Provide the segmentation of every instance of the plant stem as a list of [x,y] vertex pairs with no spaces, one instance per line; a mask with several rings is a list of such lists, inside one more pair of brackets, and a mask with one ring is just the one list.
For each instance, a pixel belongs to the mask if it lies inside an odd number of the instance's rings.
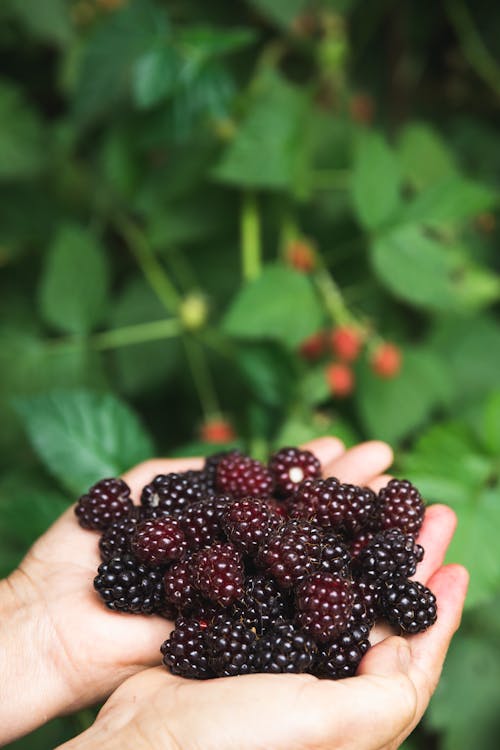
[[127,326],[95,334],[88,338],[76,336],[64,338],[48,342],[47,347],[52,351],[68,350],[81,348],[83,344],[88,345],[94,350],[99,351],[140,343],[174,337],[181,333],[181,325],[177,319],[168,319]]
[[317,287],[323,299],[325,306],[333,321],[338,325],[343,325],[353,323],[353,317],[349,311],[344,301],[341,291],[327,270],[320,266],[314,275],[314,277]]
[[500,96],[500,67],[494,57],[487,48],[476,28],[471,14],[463,0],[447,0],[446,4],[448,15],[458,37],[464,53],[470,65],[481,78]]
[[241,215],[241,239],[242,273],[245,281],[252,281],[260,275],[262,264],[261,227],[259,210],[256,195],[250,191],[246,191],[243,196]]
[[187,356],[198,395],[204,418],[208,419],[220,413],[220,408],[211,375],[205,355],[198,341],[186,334],[183,339]]
[[180,297],[162,265],[159,262],[151,248],[146,236],[139,226],[128,217],[121,214],[115,221],[115,226],[125,240],[148,282],[168,312],[175,313],[179,305]]

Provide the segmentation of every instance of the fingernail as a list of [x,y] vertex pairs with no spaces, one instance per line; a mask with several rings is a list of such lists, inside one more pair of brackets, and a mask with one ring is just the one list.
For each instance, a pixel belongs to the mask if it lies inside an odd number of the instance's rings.
[[409,645],[406,642],[401,644],[398,648],[398,655],[400,666],[402,671],[407,672],[409,668],[410,664],[410,655],[411,657]]

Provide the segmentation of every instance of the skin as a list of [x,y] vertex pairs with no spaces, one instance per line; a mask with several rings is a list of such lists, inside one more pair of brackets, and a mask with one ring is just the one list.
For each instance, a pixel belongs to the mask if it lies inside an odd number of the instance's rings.
[[[97,535],[84,531],[76,524],[70,508],[32,548],[16,572],[0,585],[1,670],[0,701],[0,742],[5,743],[60,714],[94,703],[112,694],[92,728],[63,748],[172,748],[261,750],[335,748],[396,748],[420,718],[437,683],[449,641],[459,622],[468,574],[459,566],[440,567],[454,528],[454,514],[443,506],[434,506],[428,510],[420,541],[428,551],[416,577],[430,584],[438,597],[439,622],[426,633],[405,640],[380,629],[374,635],[379,642],[364,658],[357,677],[335,683],[304,675],[260,675],[196,683],[171,676],[163,668],[145,669],[159,663],[159,645],[167,636],[173,624],[160,618],[121,615],[105,610],[91,587],[98,561]],[[308,445],[321,460],[325,474],[378,488],[389,480],[383,473],[393,460],[389,447],[374,441],[345,451],[340,441],[326,437]],[[158,473],[198,467],[200,459],[158,460],[139,465],[124,477],[137,499],[142,486]]]

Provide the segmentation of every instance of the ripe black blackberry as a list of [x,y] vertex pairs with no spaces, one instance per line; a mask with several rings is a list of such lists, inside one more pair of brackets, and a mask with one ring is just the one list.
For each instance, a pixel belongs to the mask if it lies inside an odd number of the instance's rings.
[[205,636],[209,665],[217,677],[224,677],[249,674],[255,671],[255,658],[256,632],[241,622],[236,622],[222,615],[206,630]]
[[193,580],[194,584],[201,594],[222,607],[228,606],[243,596],[244,570],[240,554],[232,544],[215,543],[210,547],[201,550],[193,555],[192,560]]
[[192,484],[200,487],[205,498],[215,494],[215,490],[212,482],[208,474],[203,470],[188,470],[184,472],[180,472],[180,475],[186,479]]
[[313,524],[297,519],[293,519],[286,522],[271,534],[267,540],[260,548],[257,559],[259,565],[270,575],[274,577],[283,588],[288,588],[298,583],[310,574],[320,569],[330,572],[339,572],[345,569],[349,561],[349,555],[344,545],[335,535],[326,534],[319,528]]
[[350,581],[334,574],[317,572],[311,575],[296,588],[297,623],[306,632],[310,634],[317,643],[331,643],[347,628],[352,611],[353,599],[352,585]]
[[189,557],[175,563],[165,572],[163,581],[164,585],[164,593],[166,601],[176,607],[184,615],[188,614],[198,605],[200,597],[198,590],[194,587],[193,580],[193,574],[191,566],[191,560]]
[[355,570],[358,577],[371,581],[384,582],[395,576],[410,577],[414,575],[418,563],[422,560],[424,552],[423,548],[415,542],[413,536],[405,534],[398,529],[389,529],[376,535],[371,543],[362,549],[355,561]]
[[370,647],[369,637],[369,626],[360,624],[341,633],[335,641],[329,645],[319,647],[314,663],[313,672],[316,676],[335,680],[354,676],[361,660]]
[[289,502],[289,512],[292,517],[304,518],[322,527],[351,538],[373,523],[377,512],[377,497],[371,489],[348,484],[341,484],[334,476],[326,479],[307,479],[301,484]]
[[390,624],[398,627],[405,632],[412,634],[425,631],[437,620],[437,609],[435,596],[427,587],[416,581],[410,581],[403,577],[395,577],[386,583],[381,592],[381,611]]
[[171,633],[169,638],[161,645],[161,652],[163,656],[163,663],[168,667],[172,674],[194,679],[208,679],[214,676],[208,662],[208,657],[205,639],[205,632],[206,626],[195,619],[182,617],[175,622],[175,628]]
[[163,515],[176,516],[183,512],[189,505],[202,499],[206,496],[204,482],[199,482],[189,476],[179,473],[172,473],[165,475],[158,475],[148,484],[144,488],[141,495],[141,503],[149,517],[158,517]]
[[231,498],[226,495],[209,497],[194,503],[185,509],[179,517],[179,522],[184,533],[189,550],[195,551],[203,547],[209,546],[216,541],[225,540],[225,535],[222,526],[222,515]]
[[274,673],[303,673],[311,670],[317,649],[316,645],[310,636],[289,621],[278,622],[259,639],[256,648],[255,666],[257,672]]
[[248,497],[266,498],[272,494],[273,481],[269,470],[259,461],[240,454],[231,453],[219,460],[216,472],[216,488],[218,492],[231,495],[236,499]]
[[392,479],[387,486],[380,490],[378,497],[380,506],[379,524],[381,529],[398,528],[405,533],[416,536],[422,526],[425,510],[424,502],[418,490],[407,480]]
[[248,577],[245,582],[243,597],[235,602],[231,609],[232,620],[243,622],[249,628],[253,628],[259,636],[266,632],[277,620],[286,618],[289,613],[291,603],[288,598],[279,588],[274,580],[258,574],[254,574]]
[[105,562],[115,556],[119,556],[130,551],[130,539],[142,517],[141,512],[141,508],[134,506],[128,515],[113,522],[103,533],[99,541],[99,547],[101,559]]
[[350,552],[353,559],[357,557],[361,551],[363,549],[373,540],[376,534],[376,531],[365,530],[356,536],[350,541],[349,548]]
[[243,455],[237,450],[232,450],[230,451],[224,451],[213,454],[205,459],[205,463],[202,472],[206,478],[209,487],[215,490],[216,488],[216,479],[217,467],[222,459],[231,456],[235,457]]
[[187,547],[183,531],[175,518],[164,517],[147,519],[140,522],[131,538],[130,544],[132,553],[141,561],[151,566],[158,566],[181,558],[186,551]]
[[162,574],[159,569],[151,569],[139,562],[131,555],[124,554],[100,564],[97,574],[94,580],[94,587],[101,597],[108,608],[113,610],[138,614],[148,614],[161,611],[164,603]]
[[82,528],[103,531],[116,521],[127,517],[133,508],[133,504],[130,495],[130,487],[120,478],[108,478],[100,481],[95,484],[83,495],[79,499],[75,507],[75,513]]
[[280,524],[277,516],[271,512],[265,501],[253,497],[234,500],[228,504],[223,514],[222,524],[229,540],[244,553],[255,556],[260,546]]
[[321,465],[319,461],[310,451],[304,450],[294,447],[285,447],[274,453],[269,460],[268,466],[274,481],[274,492],[275,496],[281,499],[285,499],[293,494],[302,481],[308,478],[312,479],[321,477]]
[[380,586],[378,583],[365,580],[352,580],[353,603],[350,623],[361,624],[371,627],[380,615]]

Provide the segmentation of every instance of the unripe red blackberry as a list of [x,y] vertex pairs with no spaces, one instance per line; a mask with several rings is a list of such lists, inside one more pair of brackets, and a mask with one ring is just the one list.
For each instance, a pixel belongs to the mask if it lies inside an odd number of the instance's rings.
[[271,495],[273,483],[269,470],[260,462],[247,456],[230,454],[219,460],[216,472],[216,488],[218,492],[231,495],[236,499],[248,497],[266,498]]
[[356,360],[360,354],[362,343],[362,339],[360,333],[354,328],[350,326],[339,326],[332,331],[331,338],[331,343],[334,354],[340,359],[346,362],[352,362]]
[[313,672],[316,676],[335,680],[354,676],[363,657],[370,647],[368,626],[359,624],[342,632],[331,644],[320,647],[314,661]]
[[137,526],[130,543],[131,549],[136,558],[151,566],[158,566],[174,560],[180,559],[186,551],[187,546],[183,532],[177,520],[165,516],[158,518],[146,519]]
[[335,535],[325,533],[318,527],[310,523],[295,519],[286,522],[274,532],[270,536],[260,549],[258,554],[257,561],[260,567],[277,580],[280,586],[284,588],[290,588],[315,571],[322,570],[329,572],[340,572],[345,570],[349,562],[349,555],[344,545]]
[[103,533],[99,541],[99,547],[101,559],[105,561],[117,556],[130,552],[130,540],[137,527],[138,523],[142,520],[141,507],[134,506],[128,515],[113,522]]
[[210,666],[216,676],[224,677],[249,674],[255,671],[255,658],[256,632],[241,622],[236,622],[222,615],[205,631],[205,638]]
[[304,480],[290,501],[288,508],[291,516],[307,519],[323,528],[352,537],[371,524],[376,516],[378,503],[375,493],[369,488],[340,483],[336,478],[332,477],[326,479]]
[[148,484],[144,488],[141,495],[141,503],[149,517],[158,517],[163,515],[174,516],[179,515],[188,506],[206,497],[206,489],[199,477],[194,477],[190,474],[171,473],[166,475],[158,475]]
[[179,523],[184,533],[189,550],[195,551],[203,547],[209,546],[216,541],[226,539],[222,526],[222,519],[224,511],[231,500],[230,496],[214,496],[196,502],[185,509],[179,516]]
[[161,611],[164,603],[162,573],[156,569],[151,569],[139,562],[131,555],[122,555],[100,564],[94,583],[94,587],[101,597],[108,608],[116,611],[140,614],[148,614]]
[[133,508],[133,504],[130,495],[130,488],[121,478],[108,478],[98,482],[91,487],[88,492],[80,497],[75,507],[75,513],[82,528],[104,531],[114,522],[127,517]]
[[257,573],[248,577],[245,582],[243,597],[235,602],[231,609],[232,620],[243,622],[246,626],[255,630],[258,635],[262,635],[266,631],[277,621],[288,616],[291,604],[288,596],[278,588],[277,583],[273,580]]
[[426,587],[417,581],[410,581],[401,576],[390,580],[382,587],[381,596],[381,609],[384,616],[391,625],[398,627],[405,632],[412,634],[425,631],[437,620],[436,596]]
[[205,634],[206,626],[195,619],[182,617],[175,622],[175,628],[171,633],[169,639],[162,644],[161,649],[164,664],[168,667],[172,674],[194,679],[207,679],[215,677],[209,665],[207,648],[205,640]]
[[416,536],[420,530],[423,522],[425,509],[424,503],[418,490],[407,480],[392,479],[378,494],[380,507],[379,518],[380,529],[398,528],[405,533]]
[[274,453],[270,458],[268,466],[274,481],[274,490],[275,496],[284,499],[293,494],[303,480],[310,478],[317,478],[321,477],[321,465],[318,459],[309,451],[300,449],[293,447],[286,447]]
[[256,648],[256,671],[267,673],[303,673],[311,670],[317,649],[316,645],[311,637],[292,623],[286,621],[277,623],[259,639]]
[[317,643],[329,643],[339,636],[341,632],[347,628],[352,611],[354,597],[351,582],[344,578],[327,573],[318,572],[313,574],[304,580],[296,589],[297,621],[300,627],[311,635]]
[[193,555],[192,559],[193,579],[194,584],[202,595],[224,608],[243,596],[244,572],[242,561],[239,552],[232,544],[215,543],[210,547],[201,550]]
[[395,576],[411,577],[415,574],[417,565],[422,560],[424,552],[423,548],[415,542],[411,535],[406,535],[398,529],[389,529],[376,535],[372,542],[362,549],[355,561],[355,569],[358,577],[377,582],[384,582]]
[[371,358],[371,366],[373,370],[380,378],[389,379],[396,377],[400,372],[402,365],[402,353],[398,346],[388,342],[380,345],[374,352]]
[[271,512],[266,502],[255,498],[244,498],[231,501],[227,506],[223,514],[222,525],[230,541],[243,553],[254,556],[257,554],[260,546],[278,526],[280,522],[276,515]]
[[311,335],[301,343],[299,350],[300,355],[307,361],[315,361],[321,357],[325,352],[327,344],[327,337],[325,331],[320,331]]
[[325,377],[331,393],[334,397],[341,398],[345,398],[353,393],[355,385],[355,378],[354,373],[350,366],[344,363],[333,362],[326,367],[325,372]]

